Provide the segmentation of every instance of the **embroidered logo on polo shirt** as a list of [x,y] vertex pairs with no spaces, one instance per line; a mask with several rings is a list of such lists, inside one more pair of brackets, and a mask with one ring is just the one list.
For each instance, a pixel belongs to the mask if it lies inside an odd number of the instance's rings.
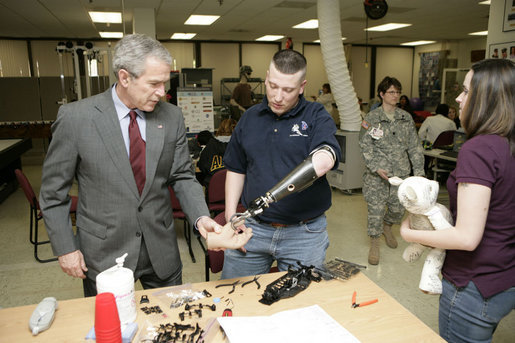
[[291,129],[291,132],[290,137],[296,137],[300,136],[305,137],[309,136],[307,134],[303,134],[300,130],[301,127],[303,131],[307,130],[308,126],[306,122],[302,121],[301,126],[300,128],[298,124],[294,124]]

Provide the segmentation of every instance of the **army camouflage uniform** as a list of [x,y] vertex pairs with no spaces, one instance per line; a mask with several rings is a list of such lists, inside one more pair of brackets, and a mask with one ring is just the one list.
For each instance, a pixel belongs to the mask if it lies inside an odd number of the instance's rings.
[[[404,209],[399,202],[397,194],[398,187],[391,185],[377,174],[377,169],[383,169],[387,171],[389,177],[396,176],[403,178],[409,177],[412,165],[414,176],[424,176],[424,157],[413,119],[409,113],[399,108],[395,108],[394,121],[390,121],[384,111],[382,105],[367,114],[362,123],[359,142],[366,166],[364,178],[363,194],[368,206],[368,236],[377,237],[383,233],[383,221],[388,224],[399,224],[404,213]],[[376,135],[377,139],[373,138],[373,128],[382,130],[383,134]]]

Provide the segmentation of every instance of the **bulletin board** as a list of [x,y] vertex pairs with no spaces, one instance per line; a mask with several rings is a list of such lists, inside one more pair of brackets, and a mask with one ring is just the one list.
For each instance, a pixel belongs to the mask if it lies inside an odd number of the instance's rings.
[[178,105],[182,110],[185,122],[186,130],[187,134],[195,134],[201,131],[206,130],[213,132],[214,130],[214,118],[213,93],[210,88],[178,88],[177,93]]

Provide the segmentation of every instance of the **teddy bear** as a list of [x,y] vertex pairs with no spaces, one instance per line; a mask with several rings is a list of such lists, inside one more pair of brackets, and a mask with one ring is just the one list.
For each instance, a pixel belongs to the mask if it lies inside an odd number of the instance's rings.
[[[430,180],[426,178],[417,176],[412,176],[403,180],[398,177],[393,177],[389,178],[389,183],[398,187],[398,197],[400,202],[409,213],[410,228],[416,230],[441,230],[451,228],[453,220],[450,211],[444,206],[436,202],[438,197],[439,187],[438,182]],[[425,246],[418,243],[411,243],[404,251],[402,256],[404,260],[411,263],[418,260],[426,249],[430,249],[425,261],[421,276],[419,287],[425,294],[441,294],[442,290],[442,283],[439,276],[445,256],[445,250]]]

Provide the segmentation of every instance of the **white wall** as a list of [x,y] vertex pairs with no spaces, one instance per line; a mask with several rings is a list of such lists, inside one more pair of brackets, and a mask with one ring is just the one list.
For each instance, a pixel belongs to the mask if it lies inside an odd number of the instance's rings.
[[488,35],[485,47],[488,53],[490,44],[507,43],[515,43],[515,31],[510,31],[504,32],[503,29],[504,20],[505,4],[510,2],[507,0],[498,0],[492,0],[490,7],[489,20],[488,31]]

